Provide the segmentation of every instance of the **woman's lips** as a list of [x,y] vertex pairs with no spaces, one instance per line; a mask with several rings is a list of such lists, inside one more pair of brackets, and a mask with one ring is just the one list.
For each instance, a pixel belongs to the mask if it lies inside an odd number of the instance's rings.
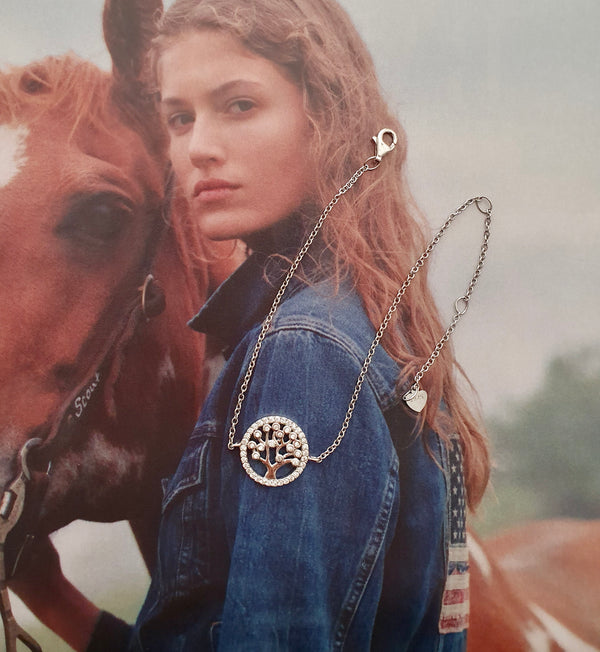
[[219,201],[228,198],[240,185],[219,179],[200,180],[194,187],[193,199],[205,203]]

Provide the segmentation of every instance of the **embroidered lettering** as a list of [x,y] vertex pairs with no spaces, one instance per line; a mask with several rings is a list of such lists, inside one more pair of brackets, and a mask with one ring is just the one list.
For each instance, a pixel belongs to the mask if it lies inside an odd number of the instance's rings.
[[75,414],[76,418],[80,418],[83,413],[100,382],[100,376],[99,372],[96,372],[95,376],[82,393],[75,398],[74,404]]

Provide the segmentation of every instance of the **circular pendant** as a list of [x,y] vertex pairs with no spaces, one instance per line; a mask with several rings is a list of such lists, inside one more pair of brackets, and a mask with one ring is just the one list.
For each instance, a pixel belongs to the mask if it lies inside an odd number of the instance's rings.
[[[240,443],[240,454],[242,465],[247,474],[256,482],[266,486],[280,486],[288,484],[296,479],[303,471],[308,460],[309,453],[307,439],[301,428],[292,420],[279,416],[267,416],[256,421],[246,431]],[[255,469],[264,471],[264,475],[259,474]],[[277,473],[281,468],[281,474],[277,478]],[[287,471],[287,475],[282,475]]]

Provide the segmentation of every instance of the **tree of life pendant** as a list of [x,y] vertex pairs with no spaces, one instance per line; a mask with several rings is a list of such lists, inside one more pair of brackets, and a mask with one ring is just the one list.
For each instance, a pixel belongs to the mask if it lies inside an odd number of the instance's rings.
[[[282,486],[294,481],[303,471],[309,458],[309,451],[306,437],[301,428],[292,420],[279,416],[267,416],[256,421],[246,431],[240,443],[240,456],[243,468],[254,481],[265,486]],[[290,471],[287,475],[276,477],[279,469]],[[264,468],[264,475],[259,474],[255,469],[263,470],[261,464]]]

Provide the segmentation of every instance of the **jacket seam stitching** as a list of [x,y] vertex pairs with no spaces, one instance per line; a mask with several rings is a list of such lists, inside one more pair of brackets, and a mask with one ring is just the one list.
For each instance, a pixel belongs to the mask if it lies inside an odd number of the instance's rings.
[[[328,330],[324,328],[322,323],[316,324],[300,324],[296,323],[288,325],[280,325],[274,328],[267,333],[265,340],[270,339],[280,334],[294,332],[303,333],[310,333],[333,343],[346,353],[352,357],[354,361],[358,363],[358,370],[362,368],[364,360],[356,349],[358,348],[352,338],[342,338],[339,330],[335,329]],[[394,386],[388,391],[383,391],[383,386],[387,384],[384,377],[371,365],[367,373],[366,379],[373,392],[377,398],[382,410],[386,411],[398,404],[399,400]],[[377,377],[377,382],[374,381],[373,376]],[[353,343],[356,347],[352,347]]]
[[354,617],[359,606],[363,594],[372,575],[376,561],[380,556],[389,524],[392,509],[397,469],[397,463],[395,460],[389,472],[389,478],[384,496],[373,531],[371,538],[367,545],[366,550],[360,562],[359,571],[342,605],[334,637],[333,649],[342,649]]

